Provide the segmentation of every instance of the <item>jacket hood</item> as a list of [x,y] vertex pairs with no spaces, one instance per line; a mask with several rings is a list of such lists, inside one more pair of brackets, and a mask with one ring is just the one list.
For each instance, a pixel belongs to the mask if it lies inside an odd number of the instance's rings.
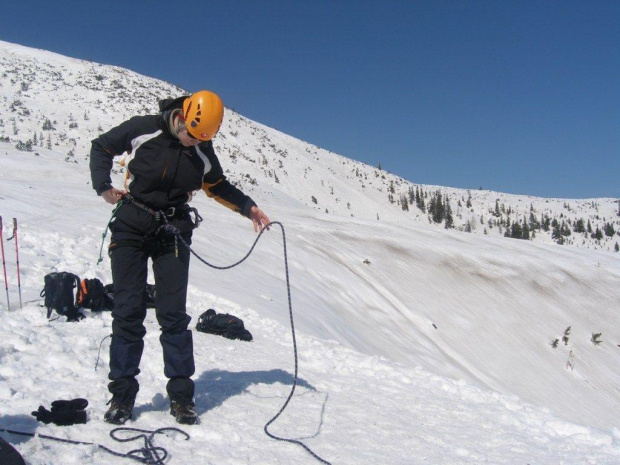
[[170,98],[164,99],[159,101],[159,109],[161,113],[174,109],[178,109],[182,108],[183,101],[190,95],[185,95],[180,97],[174,98]]

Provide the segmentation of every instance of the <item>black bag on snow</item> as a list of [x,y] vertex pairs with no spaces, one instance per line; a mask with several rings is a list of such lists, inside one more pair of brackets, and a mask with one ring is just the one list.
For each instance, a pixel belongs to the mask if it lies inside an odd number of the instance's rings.
[[74,274],[67,272],[54,272],[47,274],[44,278],[44,288],[39,295],[45,298],[44,305],[47,309],[47,317],[49,318],[54,310],[60,315],[66,316],[68,321],[78,321],[82,315],[78,314],[78,309],[75,304],[79,301],[80,285],[80,278]]
[[87,279],[82,279],[80,288],[78,305],[82,307],[91,309],[93,311],[110,311],[114,308],[113,295],[111,297],[105,290],[103,283],[97,278]]
[[2,458],[2,465],[27,465],[23,458],[21,454],[9,443],[0,436],[0,458]]
[[200,316],[196,328],[198,331],[211,334],[220,335],[229,339],[239,339],[245,341],[252,341],[253,337],[249,331],[245,329],[243,321],[238,317],[228,314],[217,314],[214,309],[209,309]]
[[[155,308],[156,290],[155,285],[151,284],[146,284],[146,308]],[[111,309],[113,308],[114,294],[114,284],[109,284],[104,286],[103,291],[106,297],[111,303]]]

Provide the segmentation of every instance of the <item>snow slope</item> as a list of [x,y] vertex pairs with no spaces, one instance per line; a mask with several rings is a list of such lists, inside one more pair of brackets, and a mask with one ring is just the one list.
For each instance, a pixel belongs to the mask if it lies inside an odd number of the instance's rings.
[[[334,463],[618,463],[619,363],[620,255],[610,252],[444,230],[384,202],[385,193],[367,194],[336,169],[357,163],[317,149],[230,112],[219,148],[229,175],[253,196],[273,220],[282,221],[286,228],[300,361],[300,382],[294,401],[271,429],[275,434],[302,439],[324,458]],[[82,323],[48,322],[38,298],[46,272],[64,270],[110,283],[109,260],[97,265],[101,236],[112,209],[92,191],[84,151],[69,157],[60,145],[26,152],[16,150],[14,140],[0,144],[0,205],[5,239],[12,234],[11,218],[18,217],[23,308],[19,310],[13,242],[5,242],[11,312],[0,298],[0,427],[99,443],[120,451],[136,447],[111,441],[109,425],[101,421],[107,399],[107,340],[103,341],[99,369],[94,369],[102,339],[111,332],[110,314],[90,314]],[[184,428],[192,437],[187,443],[178,437],[156,439],[171,452],[170,463],[316,463],[303,449],[268,439],[261,428],[277,412],[291,389],[293,362],[283,265],[281,234],[276,228],[265,234],[249,260],[231,271],[216,271],[192,261],[188,305],[194,324],[201,313],[211,307],[240,316],[256,339],[251,344],[195,333],[198,426]],[[206,219],[194,235],[194,249],[214,264],[227,265],[244,256],[255,238],[250,223],[199,194],[192,202]],[[131,426],[147,429],[175,426],[168,414],[157,323],[150,313],[136,417]],[[3,434],[33,464],[64,463],[116,463],[120,460],[91,446],[72,446]],[[87,397],[90,423],[71,427],[45,426],[36,422],[29,412],[58,398]],[[280,156],[284,164],[277,183],[260,159],[262,143],[270,164]],[[594,202],[613,216],[614,202],[570,201],[585,208]],[[66,58],[33,51],[35,63],[43,57],[56,65]],[[335,192],[328,213],[308,199],[315,195],[320,204],[332,196],[330,186]],[[568,344],[549,345],[571,326]],[[600,346],[591,342],[592,333],[602,333]],[[118,171],[114,180],[119,186],[124,173]],[[83,144],[91,133],[84,128]],[[24,114],[23,126],[33,122]]]
[[[618,356],[617,287],[620,276],[617,255],[513,241],[514,250],[506,249],[505,241],[422,227],[383,226],[378,222],[346,219],[259,199],[286,226],[300,354],[300,384],[292,404],[271,430],[286,437],[302,438],[322,456],[333,463],[584,463],[617,463],[619,451],[616,446],[617,381],[613,372]],[[110,283],[109,263],[96,266],[102,231],[111,210],[88,186],[88,174],[78,165],[58,160],[56,154],[43,150],[39,156],[21,153],[5,145],[0,148],[0,170],[4,173],[0,196],[5,238],[13,232],[7,218],[18,217],[24,309],[17,309],[15,263],[10,242],[5,242],[12,309],[0,306],[0,427],[100,443],[115,450],[130,450],[107,437],[111,427],[101,420],[107,399],[107,344],[104,340],[99,369],[94,371],[100,343],[111,330],[110,314],[91,315],[81,323],[48,322],[37,298],[45,272],[63,269]],[[197,405],[202,425],[186,429],[192,439],[162,438],[156,441],[172,454],[171,463],[315,463],[314,459],[300,448],[268,439],[261,428],[278,410],[290,390],[293,369],[292,350],[288,327],[280,232],[275,229],[264,235],[251,259],[231,271],[217,272],[193,260],[188,309],[194,320],[210,307],[242,317],[256,338],[252,344],[196,333]],[[206,220],[195,235],[194,248],[215,264],[228,264],[243,256],[255,238],[248,223],[206,199],[195,199]],[[170,426],[156,320],[150,313],[134,427],[149,429]],[[112,463],[118,459],[90,446],[71,446],[5,435],[33,463]],[[57,399],[80,396],[90,399],[89,424],[70,427],[42,426],[28,412]],[[574,329],[568,345],[553,349],[547,344],[570,324]],[[603,332],[603,344],[596,347],[589,342],[590,331]],[[573,371],[565,368],[569,349],[576,353]]]

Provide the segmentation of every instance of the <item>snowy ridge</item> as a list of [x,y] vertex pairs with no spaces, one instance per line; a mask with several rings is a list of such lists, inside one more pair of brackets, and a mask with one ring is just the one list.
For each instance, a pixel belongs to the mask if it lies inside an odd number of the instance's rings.
[[[402,223],[429,223],[441,228],[446,227],[446,218],[429,213],[430,201],[440,192],[444,203],[449,204],[454,228],[476,234],[503,237],[508,232],[514,236],[513,224],[528,224],[527,237],[534,241],[613,251],[620,240],[620,199],[548,199],[499,193],[476,188],[471,190],[416,184],[384,171],[327,151],[250,120],[229,109],[215,145],[230,178],[264,194],[284,194],[321,212],[333,215]],[[0,83],[0,137],[23,150],[36,151],[43,147],[66,153],[65,161],[79,163],[86,162],[91,139],[133,115],[156,113],[160,99],[183,94],[183,90],[175,86],[122,68],[83,61],[0,41],[0,68],[2,72]],[[418,208],[412,197],[416,190],[422,192],[424,207]],[[577,225],[583,220],[583,230]]]
[[[300,353],[300,382],[293,402],[271,430],[278,435],[301,439],[327,460],[338,464],[413,463],[618,463],[620,324],[620,262],[618,253],[465,233],[437,226],[389,204],[376,186],[358,189],[341,169],[357,167],[372,179],[374,169],[313,147],[230,112],[219,148],[225,169],[271,216],[286,225],[296,327]],[[94,368],[101,340],[111,332],[110,314],[91,314],[81,323],[48,322],[39,303],[45,273],[68,270],[82,276],[111,282],[108,260],[97,266],[101,235],[113,209],[92,192],[84,150],[98,128],[86,129],[79,121],[74,144],[38,148],[31,153],[18,150],[14,139],[0,143],[0,205],[5,239],[12,234],[11,218],[18,217],[24,308],[19,311],[13,242],[5,242],[11,311],[0,298],[0,427],[100,443],[120,452],[131,449],[110,441],[110,426],[101,421],[107,399],[108,344],[105,340],[97,372]],[[197,369],[197,406],[202,424],[188,429],[191,441],[165,437],[155,441],[172,453],[170,463],[316,463],[303,449],[269,440],[261,428],[279,410],[291,387],[293,366],[280,233],[275,229],[264,235],[249,261],[225,273],[191,262],[188,308],[193,324],[208,307],[241,316],[256,340],[249,344],[194,332]],[[193,202],[205,220],[192,239],[195,250],[217,265],[230,264],[244,255],[256,236],[247,221],[198,194]],[[150,429],[175,425],[168,413],[157,323],[149,312],[136,416],[129,426]],[[91,446],[76,447],[2,434],[33,464],[68,463],[109,464],[121,461]],[[88,424],[65,427],[39,425],[28,413],[56,399],[82,397],[90,400]],[[42,60],[76,74],[75,67],[96,65],[31,50],[32,66]],[[550,346],[570,325],[569,341]],[[595,203],[613,214],[614,204],[598,198]],[[587,208],[592,201],[570,201],[572,209]],[[37,122],[22,115],[19,131]],[[0,54],[5,60],[8,49],[20,51],[22,46],[2,46]],[[117,113],[111,113],[100,124],[115,124]],[[600,345],[591,342],[593,333],[602,333]],[[322,202],[334,197],[326,214]],[[11,117],[2,114],[5,133]],[[79,145],[72,158],[65,151]],[[43,85],[33,78],[30,89]],[[96,126],[98,116],[84,121]],[[105,66],[97,72],[117,72]],[[9,84],[3,79],[2,98]]]

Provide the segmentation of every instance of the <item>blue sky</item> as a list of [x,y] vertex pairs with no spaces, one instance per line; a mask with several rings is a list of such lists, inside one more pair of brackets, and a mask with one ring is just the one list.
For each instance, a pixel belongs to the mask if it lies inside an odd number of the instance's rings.
[[0,40],[49,50],[68,56],[125,67],[178,85],[191,91],[207,88],[218,92],[228,106],[252,119],[342,155],[377,166],[418,183],[564,198],[620,197],[620,1],[427,1],[367,0],[158,1],[55,2],[51,1],[6,2],[0,9],[3,17]]

